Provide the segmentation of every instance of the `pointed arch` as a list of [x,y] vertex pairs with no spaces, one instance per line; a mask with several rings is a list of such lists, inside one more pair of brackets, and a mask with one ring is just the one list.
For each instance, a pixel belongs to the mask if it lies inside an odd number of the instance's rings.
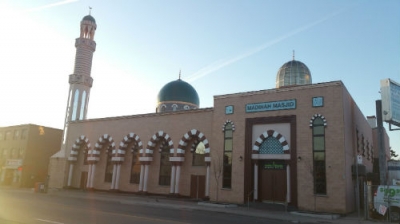
[[182,139],[180,140],[178,148],[176,153],[177,153],[178,156],[184,157],[185,149],[190,141],[194,139],[196,139],[195,140],[191,146],[191,148],[190,146],[191,151],[195,150],[196,145],[194,145],[198,142],[203,142],[205,149],[206,158],[209,158],[210,148],[208,140],[205,135],[201,132],[195,129],[192,129],[183,135]]
[[327,122],[325,117],[323,115],[319,114],[314,114],[310,120],[309,125],[310,128],[312,128],[314,123],[314,120],[317,118],[321,118],[325,127],[327,126]]
[[[171,154],[173,153],[173,142],[171,138],[168,134],[163,131],[160,130],[152,136],[152,138],[148,141],[147,146],[147,148],[145,152],[145,156],[152,156],[155,148],[158,142],[162,139],[164,139],[167,143],[167,145]],[[161,148],[159,150],[161,153]]]
[[264,141],[266,139],[269,137],[273,137],[275,138],[279,141],[283,148],[283,151],[286,153],[284,154],[289,153],[289,148],[290,150],[288,143],[284,137],[283,135],[282,135],[278,132],[274,130],[269,130],[260,135],[260,136],[256,141],[253,146],[253,154],[258,154],[260,146]]
[[108,144],[108,148],[105,150],[115,150],[115,143],[112,137],[107,134],[104,134],[99,138],[94,147],[94,149],[90,150],[89,149],[88,158],[88,162],[93,162],[95,163],[99,161],[100,151],[100,150],[104,148],[104,146]]
[[230,120],[226,120],[226,121],[222,126],[222,130],[224,133],[227,124],[231,124],[232,126],[232,131],[235,131],[235,127],[234,122]]
[[77,139],[76,139],[72,147],[69,158],[67,159],[70,161],[77,161],[78,155],[79,157],[79,151],[82,150],[83,150],[84,153],[90,150],[91,144],[89,140],[86,136],[82,135]]
[[113,161],[118,161],[123,162],[124,160],[124,158],[128,149],[128,146],[132,144],[133,143],[138,149],[140,153],[143,153],[143,144],[139,136],[136,134],[132,132],[124,136],[119,145],[119,147],[118,149],[113,151],[113,153],[115,156],[113,157]]

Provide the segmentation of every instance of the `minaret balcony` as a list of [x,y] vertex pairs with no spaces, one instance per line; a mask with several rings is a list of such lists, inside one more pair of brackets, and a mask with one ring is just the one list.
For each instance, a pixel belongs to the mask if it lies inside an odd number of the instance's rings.
[[92,87],[93,82],[93,78],[87,76],[75,74],[71,74],[69,77],[69,83],[72,84],[82,84],[89,87]]

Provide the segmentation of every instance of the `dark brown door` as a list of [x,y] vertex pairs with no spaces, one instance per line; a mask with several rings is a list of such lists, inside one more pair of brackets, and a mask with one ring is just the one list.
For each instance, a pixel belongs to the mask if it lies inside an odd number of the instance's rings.
[[202,199],[205,197],[205,176],[203,175],[191,175],[191,183],[190,196],[191,198]]
[[261,177],[260,183],[260,187],[261,199],[263,201],[271,202],[275,203],[275,202],[279,203],[287,201],[286,200],[287,183],[286,174],[286,170],[266,170],[262,169],[260,177]]
[[83,172],[81,173],[80,188],[82,189],[86,189],[88,176],[88,172]]

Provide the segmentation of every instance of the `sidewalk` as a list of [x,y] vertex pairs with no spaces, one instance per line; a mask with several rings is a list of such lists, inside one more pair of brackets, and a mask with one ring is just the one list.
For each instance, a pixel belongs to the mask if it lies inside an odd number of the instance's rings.
[[[65,189],[56,190],[50,189],[46,195],[53,196],[62,197],[83,198],[87,199],[121,203],[122,204],[126,204],[150,206],[170,208],[182,210],[196,210],[213,211],[222,213],[226,213],[264,218],[268,218],[288,221],[294,223],[321,223],[344,224],[371,224],[384,223],[378,221],[368,220],[364,220],[361,213],[359,218],[356,212],[345,216],[340,216],[332,214],[315,214],[299,212],[287,212],[283,209],[269,208],[262,206],[255,206],[255,204],[245,205],[220,205],[222,204],[217,205],[209,202],[200,202],[185,198],[178,198],[166,196],[144,195],[121,193],[94,191],[71,190]],[[33,189],[20,189],[0,188],[1,190],[20,191],[28,193],[34,193]],[[40,195],[44,193],[36,193]]]

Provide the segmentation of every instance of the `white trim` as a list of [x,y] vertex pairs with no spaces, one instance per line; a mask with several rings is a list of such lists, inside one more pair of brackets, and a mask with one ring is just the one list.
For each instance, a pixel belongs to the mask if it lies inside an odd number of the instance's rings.
[[70,157],[69,156],[68,161],[77,161],[77,158],[75,157]]
[[153,158],[151,157],[139,157],[139,161],[153,161]]
[[185,158],[183,157],[169,157],[169,161],[174,162],[183,162]]
[[290,154],[252,154],[252,159],[258,160],[267,159],[277,159],[286,160],[290,160],[291,157]]
[[113,157],[112,156],[111,161],[124,161],[124,157]]

